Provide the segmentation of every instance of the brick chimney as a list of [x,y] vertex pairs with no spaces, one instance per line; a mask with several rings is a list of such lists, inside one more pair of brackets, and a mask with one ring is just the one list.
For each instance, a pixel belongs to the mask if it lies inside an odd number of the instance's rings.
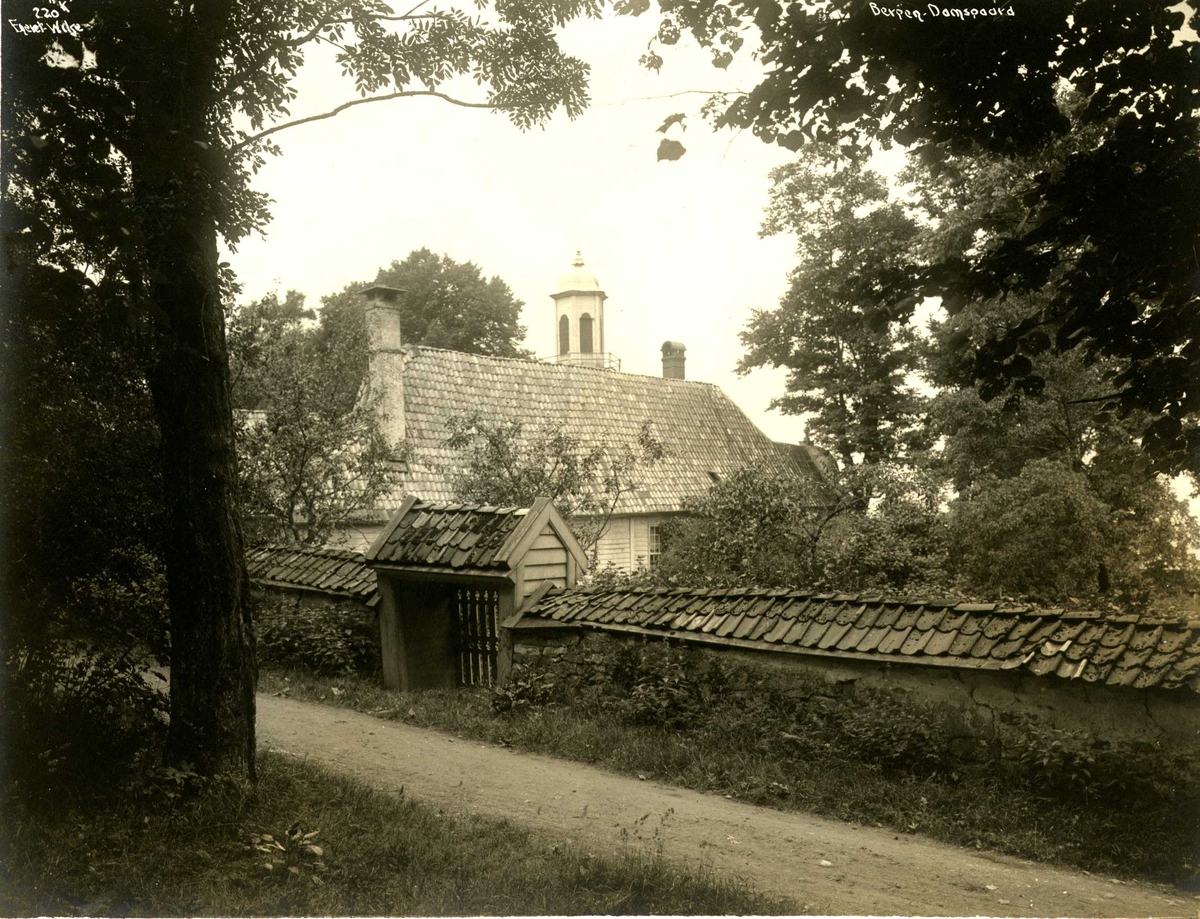
[[679,342],[667,341],[662,344],[662,376],[666,379],[685,379],[685,358],[686,346]]
[[380,392],[378,407],[381,418],[380,428],[390,446],[395,450],[405,439],[404,387],[400,297],[406,291],[384,286],[372,286],[359,292],[366,298],[365,319],[369,343],[369,367],[366,392],[373,396]]

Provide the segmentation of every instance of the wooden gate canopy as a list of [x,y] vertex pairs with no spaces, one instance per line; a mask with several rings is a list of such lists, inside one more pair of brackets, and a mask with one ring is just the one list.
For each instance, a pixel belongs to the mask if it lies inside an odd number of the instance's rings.
[[380,598],[380,632],[385,686],[407,690],[492,682],[504,676],[498,671],[499,623],[510,617],[521,602],[543,584],[566,588],[574,586],[586,567],[586,555],[549,499],[539,499],[528,507],[501,507],[465,504],[432,504],[409,495],[369,549],[365,561],[377,574]]

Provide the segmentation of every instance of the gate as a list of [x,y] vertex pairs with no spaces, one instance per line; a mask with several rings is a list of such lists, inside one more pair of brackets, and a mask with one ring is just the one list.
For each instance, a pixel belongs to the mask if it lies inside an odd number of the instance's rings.
[[464,686],[491,686],[497,675],[497,619],[499,600],[498,591],[490,589],[468,588],[458,588],[455,594],[456,643],[459,661],[458,684]]

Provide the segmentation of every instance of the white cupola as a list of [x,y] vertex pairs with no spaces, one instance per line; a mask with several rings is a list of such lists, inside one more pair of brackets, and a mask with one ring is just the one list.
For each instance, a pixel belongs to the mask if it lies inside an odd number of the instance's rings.
[[605,352],[604,333],[604,302],[607,298],[596,277],[585,269],[581,252],[577,250],[572,269],[560,277],[557,292],[550,294],[555,303],[555,330],[556,352],[552,360],[557,362],[619,370],[619,360]]

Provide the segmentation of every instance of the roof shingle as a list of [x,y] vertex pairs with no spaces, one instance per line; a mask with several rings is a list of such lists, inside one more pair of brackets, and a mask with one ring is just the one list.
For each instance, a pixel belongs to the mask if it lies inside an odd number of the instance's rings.
[[996,604],[878,599],[874,596],[815,594],[799,591],[758,592],[750,599],[744,589],[674,590],[664,616],[654,613],[663,599],[657,591],[580,588],[570,591],[552,590],[525,612],[517,627],[536,628],[540,619],[582,623],[601,629],[608,627],[744,647],[756,645],[767,651],[788,648],[806,653],[996,670],[1023,669],[1031,673],[1126,686],[1200,689],[1200,622],[1164,624],[1160,621],[1127,616],[1104,619],[1094,612],[1083,618],[1060,609],[1003,607],[1003,615],[993,614]]
[[460,504],[439,504],[415,501],[390,528],[382,542],[371,548],[371,562],[410,567],[473,570],[510,570],[507,561],[496,561],[496,554],[529,513],[529,508],[501,507]]
[[378,602],[376,573],[366,566],[363,554],[355,551],[323,547],[268,545],[249,549],[246,554],[247,566],[251,580],[259,584],[290,589],[314,590],[332,595],[350,598],[371,606]]
[[405,431],[413,451],[399,492],[389,510],[399,507],[401,493],[417,494],[433,502],[453,501],[453,478],[460,459],[447,445],[449,418],[478,412],[483,418],[523,423],[529,435],[546,423],[560,424],[566,433],[588,446],[606,443],[612,446],[635,443],[643,422],[649,420],[668,454],[644,473],[640,487],[624,492],[615,511],[619,514],[679,511],[687,498],[705,494],[716,476],[724,479],[745,466],[761,464],[776,472],[821,476],[813,448],[774,443],[714,384],[623,373],[589,367],[487,356],[416,346],[404,347]]

